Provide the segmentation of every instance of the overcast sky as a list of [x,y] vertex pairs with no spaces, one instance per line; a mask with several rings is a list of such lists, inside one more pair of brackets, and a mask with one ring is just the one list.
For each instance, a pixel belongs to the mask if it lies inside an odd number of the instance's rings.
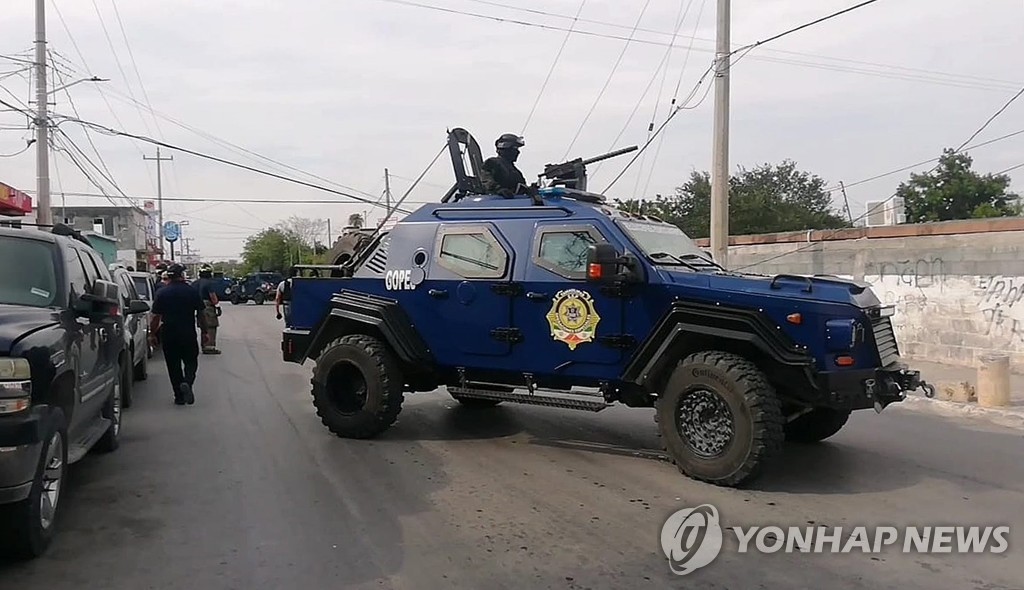
[[[125,43],[111,0],[55,0],[48,2],[49,45],[69,81],[93,74],[111,81],[79,84],[68,90],[81,118],[266,169],[273,169],[132,104],[131,98],[206,134],[371,195],[381,195],[385,166],[392,170],[394,192],[399,196],[442,147],[447,127],[464,126],[476,136],[487,157],[498,134],[521,131],[566,32],[509,22],[509,19],[564,29],[580,6],[580,0],[115,0],[129,44]],[[937,156],[943,148],[959,145],[1024,84],[1024,3],[1019,0],[884,0],[752,51],[732,69],[731,168],[788,159],[831,182],[851,183]],[[527,145],[519,163],[529,180],[547,163],[561,160],[606,81],[639,16],[640,26],[613,78],[573,146],[570,158],[646,141],[649,121],[663,121],[678,84],[682,101],[711,63],[716,0],[587,0],[576,28],[599,35],[572,34],[525,133]],[[177,198],[338,199],[338,204],[252,204],[165,202],[165,219],[190,221],[185,232],[206,259],[238,256],[246,235],[293,215],[331,219],[336,232],[350,213],[370,210],[371,222],[381,211],[328,194],[175,152],[165,168],[164,196]],[[670,192],[693,171],[710,165],[712,112],[711,99],[679,114],[640,161],[607,193],[614,198]],[[734,0],[732,32],[735,46],[756,41],[855,3],[851,0]],[[156,193],[152,145],[95,133],[90,136],[117,183],[128,195],[143,197]],[[34,27],[31,0],[6,0],[0,14],[0,55],[30,57]],[[1024,162],[1024,134],[972,151],[977,170],[993,173]],[[35,156],[32,151],[0,159],[0,180],[23,189],[35,189]],[[0,57],[0,98],[28,102],[30,88],[19,63]],[[863,214],[865,201],[889,197],[906,172],[849,188],[854,215]],[[442,158],[409,198],[413,201],[436,201],[454,179],[447,158]],[[98,192],[63,155],[57,157],[53,192]],[[0,156],[25,147],[22,115],[0,112]],[[1024,98],[999,117],[974,143],[1024,129]],[[592,189],[602,190],[628,160],[620,157],[592,174]],[[89,155],[93,152],[80,126],[65,122],[60,128]],[[52,108],[59,114],[74,114],[63,91]],[[412,3],[502,18],[506,22],[425,8]],[[67,197],[67,204],[109,204],[104,199]],[[1013,172],[1017,192],[1024,192],[1024,168]],[[671,47],[681,11],[687,14]]]

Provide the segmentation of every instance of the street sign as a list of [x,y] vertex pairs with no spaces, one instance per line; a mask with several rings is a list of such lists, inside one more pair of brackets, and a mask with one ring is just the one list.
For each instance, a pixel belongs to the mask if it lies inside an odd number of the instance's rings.
[[178,223],[171,221],[166,221],[163,226],[164,239],[172,243],[180,238],[180,227]]

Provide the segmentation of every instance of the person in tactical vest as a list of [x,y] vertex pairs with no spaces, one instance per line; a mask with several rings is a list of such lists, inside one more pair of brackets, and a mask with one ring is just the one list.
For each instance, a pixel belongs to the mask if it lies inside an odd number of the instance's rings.
[[[299,270],[295,267],[291,267],[288,278],[280,282],[276,290],[275,303],[276,318],[280,320],[284,318],[286,325],[290,325],[290,321],[292,280],[299,275]],[[284,312],[282,317],[282,307]]]
[[219,322],[220,309],[213,279],[213,269],[209,264],[205,264],[200,267],[199,274],[199,279],[196,284],[205,307],[203,311],[206,321],[206,327],[204,331],[204,343],[202,349],[202,354],[222,354],[216,346],[216,339]]
[[487,193],[500,195],[508,198],[522,194],[527,194],[527,186],[523,173],[514,165],[520,153],[520,147],[526,146],[523,138],[514,134],[507,133],[500,136],[495,143],[498,156],[489,158],[483,162],[481,177],[483,188]]

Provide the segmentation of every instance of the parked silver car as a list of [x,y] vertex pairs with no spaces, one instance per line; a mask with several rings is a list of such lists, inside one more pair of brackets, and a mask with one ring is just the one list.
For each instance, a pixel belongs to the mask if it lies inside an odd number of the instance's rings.
[[[128,358],[132,359],[133,381],[143,381],[148,378],[149,338],[149,312],[125,316],[126,345],[130,348]],[[113,282],[117,284],[122,303],[122,310],[127,310],[132,301],[143,301],[136,289],[134,280],[129,271],[123,266],[116,264],[110,264],[110,270]],[[122,405],[126,408],[131,406],[133,399],[132,393],[128,391],[123,396]]]

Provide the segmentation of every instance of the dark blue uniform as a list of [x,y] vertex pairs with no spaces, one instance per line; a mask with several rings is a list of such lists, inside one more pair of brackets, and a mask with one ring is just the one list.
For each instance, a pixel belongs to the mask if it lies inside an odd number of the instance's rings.
[[176,401],[182,401],[182,383],[187,383],[190,389],[194,383],[198,366],[199,346],[196,329],[198,322],[198,316],[204,310],[204,304],[197,290],[182,281],[173,281],[157,292],[152,308],[154,314],[161,316],[161,339],[165,358]]

